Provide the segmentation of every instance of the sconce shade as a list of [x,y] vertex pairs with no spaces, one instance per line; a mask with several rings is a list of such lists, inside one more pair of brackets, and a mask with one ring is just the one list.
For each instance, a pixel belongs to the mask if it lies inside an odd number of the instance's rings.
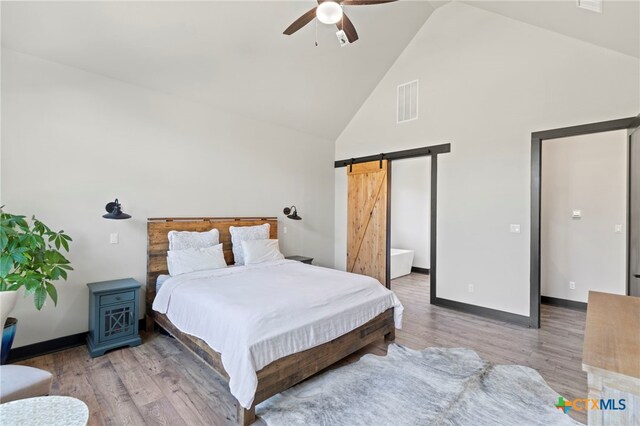
[[297,214],[297,210],[295,206],[290,206],[292,207],[285,207],[283,211],[283,212],[287,217],[288,218],[294,220],[302,220],[302,218]]
[[110,202],[105,206],[105,210],[109,213],[103,215],[102,217],[108,219],[128,219],[132,217],[128,214],[122,212],[121,205],[116,197],[115,202]]

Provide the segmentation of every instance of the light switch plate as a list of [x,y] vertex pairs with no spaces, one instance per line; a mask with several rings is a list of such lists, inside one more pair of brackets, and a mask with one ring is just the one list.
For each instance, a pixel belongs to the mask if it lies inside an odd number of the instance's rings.
[[510,224],[510,232],[513,233],[520,233],[521,231],[521,229],[520,224]]
[[113,244],[118,244],[119,242],[119,237],[118,233],[111,233],[110,236],[110,243]]

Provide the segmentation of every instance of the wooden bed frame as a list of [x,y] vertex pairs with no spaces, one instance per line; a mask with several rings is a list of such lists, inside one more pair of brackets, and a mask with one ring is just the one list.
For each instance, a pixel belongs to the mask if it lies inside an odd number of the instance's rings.
[[[221,355],[215,351],[199,338],[180,332],[166,316],[152,310],[152,305],[156,292],[156,281],[159,274],[167,274],[166,255],[169,244],[167,235],[170,230],[203,232],[215,228],[219,230],[224,253],[227,264],[234,264],[229,226],[252,226],[270,223],[270,238],[277,238],[277,218],[270,217],[260,218],[220,218],[200,217],[198,218],[150,218],[147,223],[148,243],[146,298],[146,330],[153,330],[155,323],[167,331],[187,348],[210,366],[219,375],[228,382],[229,377],[222,364]],[[371,343],[383,337],[388,340],[394,340],[395,334],[393,307],[354,330],[322,345],[276,360],[257,372],[258,384],[253,404],[250,409],[245,409],[237,402],[237,422],[243,426],[249,425],[256,420],[255,405],[291,387]]]

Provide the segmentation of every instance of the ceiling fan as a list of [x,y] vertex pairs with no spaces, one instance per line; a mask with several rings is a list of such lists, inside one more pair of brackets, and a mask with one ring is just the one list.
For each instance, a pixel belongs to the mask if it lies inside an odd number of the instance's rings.
[[338,37],[341,38],[340,32],[343,32],[348,42],[352,43],[358,40],[358,35],[352,22],[343,11],[343,6],[355,6],[380,4],[393,2],[398,0],[318,0],[318,5],[304,14],[291,24],[282,34],[290,35],[301,29],[315,18],[316,18],[322,23],[331,25],[335,24],[338,29]]

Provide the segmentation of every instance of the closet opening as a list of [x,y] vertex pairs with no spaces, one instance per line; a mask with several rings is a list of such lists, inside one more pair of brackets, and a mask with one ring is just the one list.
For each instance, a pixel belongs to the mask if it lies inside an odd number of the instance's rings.
[[531,180],[530,327],[540,328],[541,303],[577,309],[585,309],[589,291],[595,291],[640,296],[640,267],[640,130],[640,116],[532,133]]

